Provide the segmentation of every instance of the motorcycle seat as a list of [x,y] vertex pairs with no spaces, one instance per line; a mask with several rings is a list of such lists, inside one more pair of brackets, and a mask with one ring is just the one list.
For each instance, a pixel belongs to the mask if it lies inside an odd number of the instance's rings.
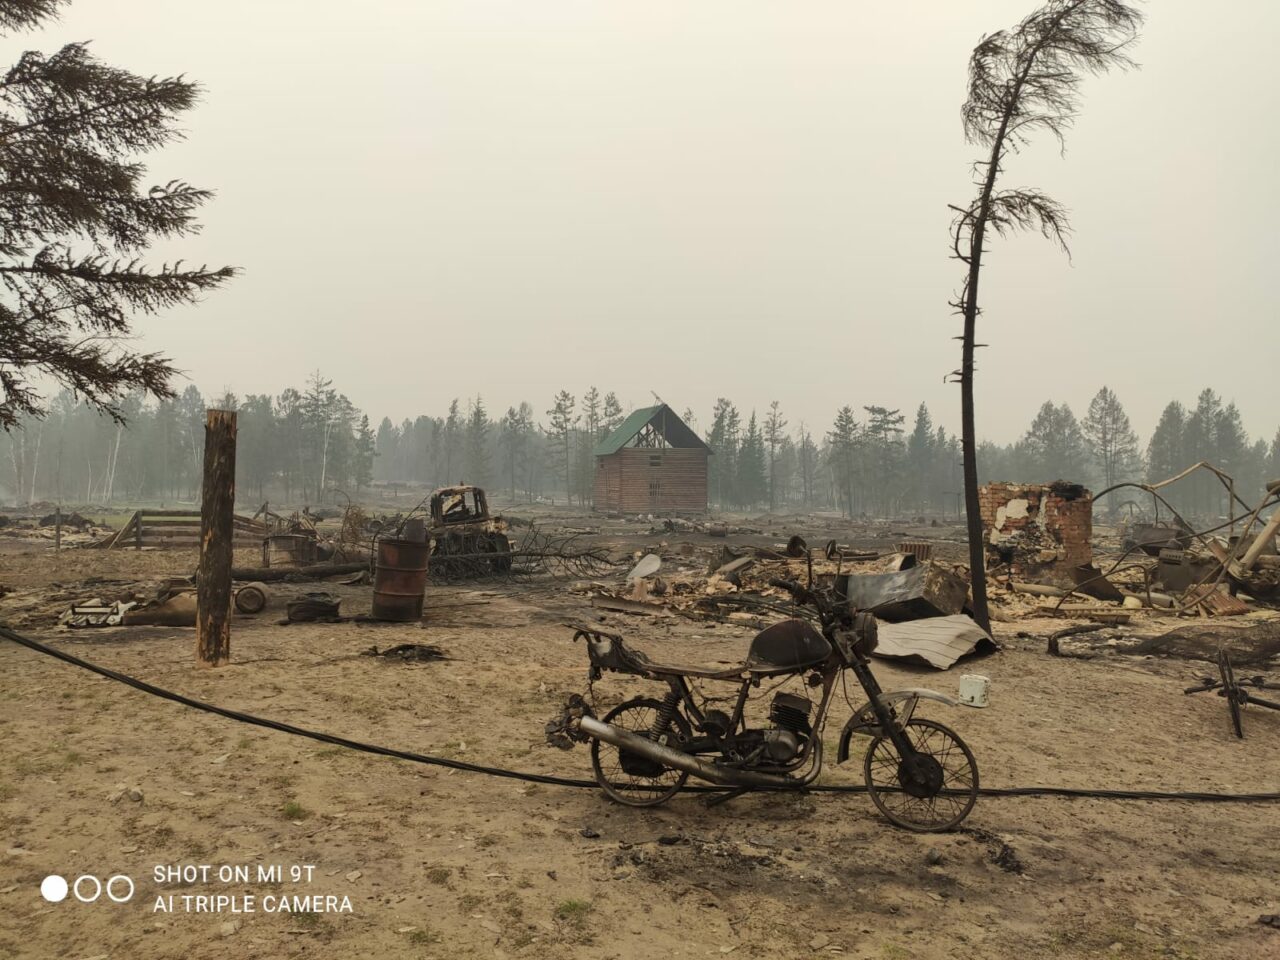
[[670,676],[678,676],[714,680],[732,680],[750,676],[764,677],[796,672],[818,665],[830,655],[831,647],[824,637],[807,622],[793,619],[775,624],[758,633],[751,643],[747,656],[742,662],[729,665],[686,665],[653,662],[644,652],[627,645],[621,636],[589,631],[580,631],[587,639],[589,655],[593,666],[600,669],[632,674],[652,679]]

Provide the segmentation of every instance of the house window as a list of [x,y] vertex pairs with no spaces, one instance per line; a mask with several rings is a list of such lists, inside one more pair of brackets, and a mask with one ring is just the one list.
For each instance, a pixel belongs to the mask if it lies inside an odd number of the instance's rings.
[[649,457],[649,467],[654,468],[661,467],[663,462],[662,454],[651,454]]

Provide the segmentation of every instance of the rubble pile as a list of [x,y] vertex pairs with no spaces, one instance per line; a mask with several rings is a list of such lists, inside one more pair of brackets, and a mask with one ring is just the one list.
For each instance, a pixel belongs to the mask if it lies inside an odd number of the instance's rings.
[[59,516],[56,512],[43,515],[26,515],[0,514],[0,537],[23,541],[38,541],[52,543],[60,538],[63,547],[77,547],[91,545],[112,532],[110,527],[83,516],[76,511]]
[[808,616],[807,609],[793,604],[789,592],[773,584],[779,580],[811,582],[897,628],[893,643],[886,643],[880,655],[913,658],[943,670],[974,649],[994,650],[994,641],[963,612],[968,598],[968,578],[949,565],[933,561],[921,562],[911,553],[846,552],[833,542],[820,554],[811,554],[801,538],[793,536],[787,544],[741,549],[721,548],[713,553],[683,544],[675,555],[636,554],[634,566],[620,584],[585,580],[572,585],[575,592],[591,594],[592,605],[599,610],[647,616],[675,615],[712,620],[762,629],[781,617]]
[[[1081,485],[1058,481],[1049,485],[991,483],[980,490],[985,545],[992,582],[992,619],[1008,620],[1037,615],[1063,616],[1109,623],[1123,623],[1142,610],[1154,615],[1243,616],[1258,610],[1280,594],[1280,563],[1275,540],[1280,523],[1276,514],[1261,529],[1240,537],[1195,532],[1183,518],[1175,516],[1174,522],[1137,518],[1098,538],[1093,537],[1093,495]],[[1243,526],[1259,522],[1256,511]],[[1095,566],[1095,547],[1109,549],[1098,554]]]
[[989,566],[1005,565],[1015,578],[1075,586],[1074,570],[1092,562],[1092,494],[1080,485],[1059,481],[1049,485],[992,483],[980,488],[979,499]]

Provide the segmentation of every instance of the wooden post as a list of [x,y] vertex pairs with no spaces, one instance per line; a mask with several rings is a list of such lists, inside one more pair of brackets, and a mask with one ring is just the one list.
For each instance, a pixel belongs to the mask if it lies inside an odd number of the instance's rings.
[[200,555],[197,576],[197,662],[202,665],[215,667],[230,660],[230,616],[232,600],[232,568],[234,537],[234,495],[236,436],[236,412],[210,409],[207,413],[202,493]]
[[55,511],[55,552],[60,552],[61,546],[62,520],[61,509],[60,503],[58,504]]

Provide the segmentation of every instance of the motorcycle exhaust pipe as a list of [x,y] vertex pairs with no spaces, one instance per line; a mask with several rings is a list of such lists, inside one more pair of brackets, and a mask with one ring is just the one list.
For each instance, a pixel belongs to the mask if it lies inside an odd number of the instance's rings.
[[800,785],[794,778],[782,775],[734,769],[687,754],[589,716],[583,716],[576,721],[581,732],[604,742],[714,783],[725,785],[794,788]]

